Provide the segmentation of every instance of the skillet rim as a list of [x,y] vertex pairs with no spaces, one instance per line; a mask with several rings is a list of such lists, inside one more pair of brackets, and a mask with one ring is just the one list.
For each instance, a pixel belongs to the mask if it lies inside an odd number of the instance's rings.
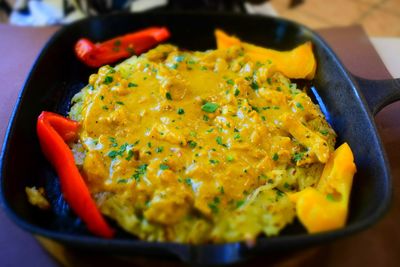
[[305,246],[329,241],[361,231],[376,223],[380,219],[384,216],[389,207],[390,201],[392,197],[392,179],[390,171],[389,162],[371,112],[354,76],[350,74],[328,44],[321,38],[319,34],[305,26],[296,22],[282,18],[260,15],[255,15],[228,13],[224,12],[214,13],[205,11],[203,12],[172,11],[174,12],[158,11],[157,12],[141,13],[118,12],[101,16],[85,18],[61,28],[54,33],[46,43],[35,60],[23,84],[10,117],[4,138],[0,159],[0,204],[7,215],[18,226],[34,235],[38,235],[58,241],[65,242],[69,244],[89,245],[101,248],[107,248],[111,245],[115,245],[119,248],[149,247],[166,249],[170,246],[181,248],[220,247],[231,245],[239,245],[245,249],[247,245],[243,242],[238,242],[218,244],[207,244],[195,245],[172,242],[151,242],[138,239],[123,238],[105,239],[90,235],[63,233],[59,231],[51,230],[31,224],[16,214],[10,206],[5,198],[4,189],[4,169],[7,164],[10,139],[14,134],[16,121],[20,115],[21,103],[23,99],[27,88],[27,84],[31,82],[33,74],[49,48],[61,36],[71,27],[87,23],[91,20],[106,20],[110,17],[125,16],[142,16],[146,14],[168,17],[183,16],[194,16],[203,17],[207,16],[220,17],[236,17],[242,19],[256,19],[261,20],[265,19],[282,22],[295,27],[304,32],[308,32],[312,38],[319,42],[317,45],[324,49],[343,75],[347,84],[351,86],[361,104],[361,109],[368,117],[369,127],[373,132],[381,153],[379,160],[387,180],[384,187],[385,197],[380,204],[378,209],[373,212],[366,218],[355,222],[340,229],[331,231],[313,234],[304,233],[300,234],[283,236],[269,237],[262,236],[257,238],[257,242],[254,248],[258,246],[262,249],[267,245],[272,251],[275,246],[279,247],[283,244],[287,245],[288,241],[294,248],[299,243]]

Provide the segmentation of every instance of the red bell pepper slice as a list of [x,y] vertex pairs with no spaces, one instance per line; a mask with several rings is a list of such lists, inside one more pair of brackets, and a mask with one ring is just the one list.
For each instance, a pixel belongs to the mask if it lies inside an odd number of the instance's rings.
[[79,39],[75,46],[75,52],[77,56],[82,62],[91,67],[99,67],[103,65],[113,63],[121,59],[126,58],[134,54],[139,55],[148,50],[157,44],[164,41],[170,37],[170,33],[166,27],[151,27],[146,29],[111,39],[104,42],[95,44],[86,38]]
[[43,111],[39,116],[37,122],[37,131],[42,151],[55,169],[60,179],[61,188],[64,198],[70,206],[73,211],[84,221],[88,229],[95,234],[106,238],[110,238],[114,235],[114,230],[110,228],[101,214],[92,198],[88,189],[75,163],[73,155],[70,149],[66,143],[75,139],[77,135],[80,126],[78,122],[66,118],[60,115],[50,112]]

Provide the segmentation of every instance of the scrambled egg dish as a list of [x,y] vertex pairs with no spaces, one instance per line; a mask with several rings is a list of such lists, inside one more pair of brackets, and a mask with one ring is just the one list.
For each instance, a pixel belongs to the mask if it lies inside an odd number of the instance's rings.
[[[125,230],[144,240],[153,241],[169,241],[195,244],[209,242],[219,243],[255,239],[261,232],[268,236],[277,235],[285,226],[293,221],[296,215],[296,202],[301,192],[317,186],[325,166],[334,151],[335,133],[326,121],[318,106],[313,103],[307,94],[280,71],[273,60],[255,61],[240,44],[203,52],[182,51],[171,45],[161,45],[138,57],[133,57],[114,67],[104,66],[89,78],[89,84],[74,97],[69,116],[81,123],[79,143],[72,145],[76,161],[101,212],[114,220]],[[325,193],[332,202],[338,201],[340,190],[329,190]]]

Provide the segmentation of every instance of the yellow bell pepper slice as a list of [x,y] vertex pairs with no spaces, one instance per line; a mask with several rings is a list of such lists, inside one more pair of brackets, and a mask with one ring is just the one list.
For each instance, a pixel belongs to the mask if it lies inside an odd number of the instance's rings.
[[309,187],[297,193],[289,195],[290,199],[296,204],[296,212],[299,219],[309,232],[312,233],[331,230],[343,227],[345,225],[348,213],[349,199],[354,175],[356,171],[353,154],[347,143],[344,143],[333,152],[324,168],[322,175],[319,182],[315,188]]
[[221,30],[217,29],[215,35],[218,49],[225,49],[234,46],[241,46],[246,54],[254,61],[265,62],[269,60],[275,65],[277,70],[284,74],[286,77],[296,79],[308,79],[310,80],[314,78],[317,64],[312,50],[312,46],[311,42],[307,42],[289,51],[279,51],[261,47],[248,43],[242,41],[234,36],[230,36]]

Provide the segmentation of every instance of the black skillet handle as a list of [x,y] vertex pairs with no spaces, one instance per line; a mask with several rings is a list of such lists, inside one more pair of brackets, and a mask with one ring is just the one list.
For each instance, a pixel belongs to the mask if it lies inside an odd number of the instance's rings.
[[378,80],[370,80],[354,76],[354,77],[360,88],[366,100],[372,114],[375,115],[383,108],[388,105],[396,101],[400,100],[400,79]]

